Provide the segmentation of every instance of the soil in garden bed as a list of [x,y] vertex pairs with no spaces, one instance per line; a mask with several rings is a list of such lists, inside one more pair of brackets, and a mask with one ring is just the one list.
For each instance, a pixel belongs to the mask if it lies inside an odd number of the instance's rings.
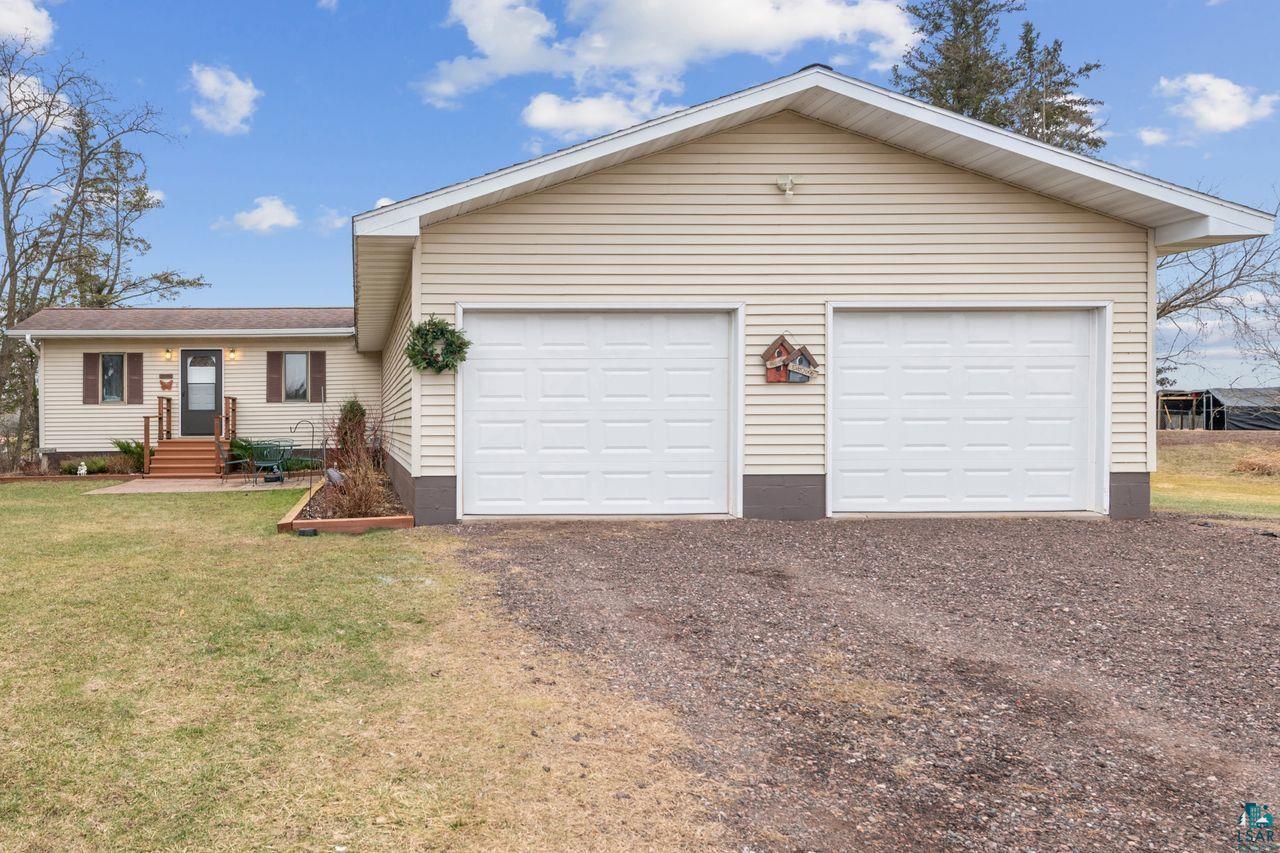
[[[329,519],[350,517],[339,513],[334,501],[335,489],[331,484],[327,484],[316,492],[298,515],[297,519]],[[410,514],[394,492],[389,476],[380,471],[381,496],[379,501],[371,512],[365,513],[360,517],[382,517],[404,515]]]

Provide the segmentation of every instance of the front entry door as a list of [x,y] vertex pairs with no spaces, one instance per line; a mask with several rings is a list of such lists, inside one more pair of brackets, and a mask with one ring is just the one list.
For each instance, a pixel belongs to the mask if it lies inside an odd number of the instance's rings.
[[181,350],[181,435],[186,436],[212,436],[214,432],[214,416],[221,414],[222,384],[222,350]]

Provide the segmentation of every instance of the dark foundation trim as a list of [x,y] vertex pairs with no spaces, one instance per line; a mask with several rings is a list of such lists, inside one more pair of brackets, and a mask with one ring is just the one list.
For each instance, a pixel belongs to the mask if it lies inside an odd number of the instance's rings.
[[396,494],[414,517],[414,525],[449,524],[457,521],[457,482],[454,476],[432,476],[412,477],[406,469],[392,457],[386,456],[386,467]]
[[1110,507],[1109,514],[1112,519],[1121,520],[1145,519],[1150,516],[1151,495],[1150,474],[1145,472],[1111,472],[1110,477]]
[[747,518],[786,520],[810,520],[821,519],[826,516],[826,490],[825,475],[743,475],[743,515]]

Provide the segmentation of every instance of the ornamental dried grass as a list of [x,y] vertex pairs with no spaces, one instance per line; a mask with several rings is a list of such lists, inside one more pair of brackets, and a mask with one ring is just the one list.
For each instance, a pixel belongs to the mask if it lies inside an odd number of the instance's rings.
[[1269,453],[1253,453],[1242,457],[1236,461],[1232,468],[1233,472],[1265,476],[1273,476],[1280,475],[1280,453],[1273,452]]
[[370,416],[359,402],[353,399],[344,404],[337,424],[330,430],[326,424],[326,445],[329,462],[343,474],[342,483],[328,483],[323,490],[326,517],[351,518],[371,517],[389,514],[388,510],[399,510],[399,504],[389,487],[389,479],[383,469],[383,425],[380,415]]

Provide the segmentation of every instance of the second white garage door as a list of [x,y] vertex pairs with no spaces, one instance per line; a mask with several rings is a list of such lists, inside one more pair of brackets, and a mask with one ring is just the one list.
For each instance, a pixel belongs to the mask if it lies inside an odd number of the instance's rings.
[[1096,509],[1098,424],[1096,412],[1095,312],[1084,310],[966,310],[958,311],[837,311],[833,321],[830,429],[832,511],[839,512],[1054,511]]
[[566,515],[726,513],[728,508],[730,318],[726,313],[542,312],[467,311],[463,326],[474,343],[461,374],[462,511],[475,515],[561,514]]

